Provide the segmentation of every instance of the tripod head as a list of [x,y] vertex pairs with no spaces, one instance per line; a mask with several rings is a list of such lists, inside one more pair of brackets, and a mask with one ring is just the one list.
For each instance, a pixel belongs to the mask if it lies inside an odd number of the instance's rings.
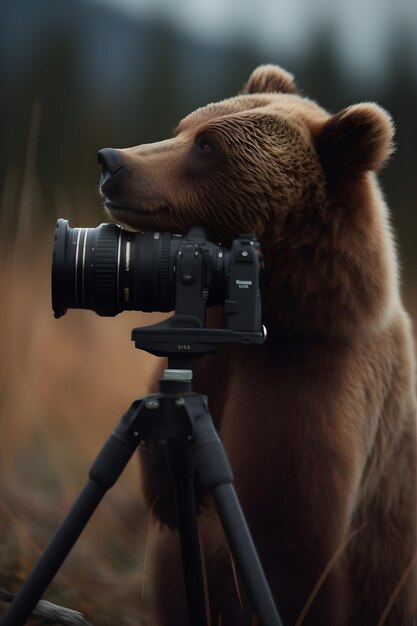
[[266,338],[266,330],[263,325],[259,331],[236,331],[232,329],[209,329],[202,326],[200,320],[193,316],[175,315],[164,321],[153,325],[133,329],[131,337],[135,343],[135,347],[146,351],[157,356],[180,357],[186,358],[193,356],[216,352],[222,344],[262,344]]

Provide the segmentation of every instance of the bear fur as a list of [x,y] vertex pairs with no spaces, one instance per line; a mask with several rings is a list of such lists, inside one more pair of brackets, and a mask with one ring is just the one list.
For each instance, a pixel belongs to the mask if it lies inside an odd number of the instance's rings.
[[[241,95],[200,108],[181,120],[172,139],[118,151],[125,169],[103,192],[111,218],[135,230],[185,232],[192,226],[204,223],[225,246],[240,233],[254,232],[260,240],[265,260],[263,318],[269,334],[264,346],[225,346],[217,354],[193,360],[194,390],[205,394],[235,475],[235,485],[284,625],[356,626],[401,625],[417,611],[416,546],[416,404],[414,351],[410,322],[400,300],[396,254],[385,203],[375,175],[392,152],[393,125],[388,114],[373,102],[352,105],[333,115],[299,93],[289,72],[270,64],[255,69]],[[175,524],[172,493],[161,450],[149,446],[141,451],[144,492],[163,525],[155,527],[151,559],[157,625],[186,624],[177,533],[169,527]],[[209,498],[199,515],[213,625],[236,626],[254,624],[242,588],[239,599],[230,554]],[[212,309],[210,325],[222,326],[218,309]]]

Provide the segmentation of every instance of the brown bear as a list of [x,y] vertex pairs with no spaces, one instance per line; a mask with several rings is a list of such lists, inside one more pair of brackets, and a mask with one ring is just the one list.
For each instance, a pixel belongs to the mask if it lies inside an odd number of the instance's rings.
[[[112,174],[102,189],[111,218],[133,229],[184,233],[192,226],[203,224],[226,246],[240,233],[256,233],[265,258],[263,317],[269,335],[263,346],[234,346],[194,361],[194,389],[209,397],[209,406],[234,471],[236,488],[284,625],[361,626],[405,624],[417,612],[416,545],[416,407],[414,352],[410,322],[400,300],[396,255],[386,206],[375,176],[392,151],[393,125],[387,113],[374,103],[355,104],[332,115],[299,93],[290,74],[277,66],[267,65],[255,69],[241,95],[198,109],[180,121],[173,138],[161,142],[113,151]],[[180,626],[186,622],[177,538],[172,526],[172,495],[160,452],[142,450],[144,492],[164,525],[156,527],[151,560],[157,624]],[[235,578],[230,554],[209,498],[198,517],[204,551],[212,625],[235,626],[257,623]],[[213,309],[211,324],[218,325],[217,310]]]

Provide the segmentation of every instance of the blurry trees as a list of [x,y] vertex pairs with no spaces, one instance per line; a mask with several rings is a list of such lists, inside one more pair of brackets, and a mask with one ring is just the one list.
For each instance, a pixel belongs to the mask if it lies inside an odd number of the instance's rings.
[[261,62],[277,62],[293,72],[302,90],[331,111],[350,104],[355,99],[377,101],[390,110],[396,122],[398,151],[383,175],[384,185],[405,252],[406,265],[417,269],[417,255],[413,250],[417,223],[416,201],[415,148],[417,137],[417,82],[415,61],[411,57],[406,38],[399,37],[383,82],[359,86],[347,78],[338,64],[334,40],[330,32],[319,33],[312,48],[301,58],[293,59],[278,51],[266,58],[257,50],[241,41],[232,41],[222,47],[191,39],[160,19],[146,22],[135,21],[104,6],[91,4],[85,0],[39,0],[35,3],[16,0],[7,6],[0,24],[0,84],[1,88],[0,117],[2,149],[0,153],[0,225],[3,238],[15,237],[19,214],[19,198],[25,167],[26,150],[33,108],[38,101],[42,105],[35,173],[38,211],[33,222],[42,226],[43,216],[52,224],[56,213],[65,214],[83,224],[96,223],[101,219],[96,190],[99,174],[95,153],[100,147],[129,145],[162,139],[170,134],[178,119],[195,107],[236,93],[255,66]]

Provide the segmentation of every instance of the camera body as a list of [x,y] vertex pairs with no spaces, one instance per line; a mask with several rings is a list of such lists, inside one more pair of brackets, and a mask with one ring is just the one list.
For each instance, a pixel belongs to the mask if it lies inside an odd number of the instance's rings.
[[[136,345],[156,354],[165,354],[168,349],[165,344],[168,336],[172,337],[172,345],[177,352],[187,350],[195,353],[209,351],[208,345],[222,343],[262,343],[265,337],[261,319],[261,288],[262,256],[259,242],[254,235],[241,234],[228,248],[213,240],[205,227],[194,227],[185,235],[154,232],[133,233],[113,224],[102,224],[96,228],[70,228],[67,220],[59,219],[56,226],[52,267],[52,304],[55,317],[61,317],[70,308],[90,309],[103,316],[113,316],[124,310],[155,311],[175,311],[175,315],[165,322],[142,329],[134,329],[132,337]],[[207,306],[223,305],[224,315],[223,330],[205,329]],[[143,345],[144,333],[158,343],[159,338],[164,345],[159,351]],[[190,343],[190,337],[197,336],[203,341],[198,345],[194,342]]]
[[[224,305],[224,328],[239,331],[256,331],[261,329],[261,297],[260,274],[262,266],[262,257],[259,243],[254,235],[241,235],[234,240],[229,250],[217,249],[216,254],[224,257],[223,269],[224,275],[224,299],[215,303]],[[198,227],[191,229],[180,243],[176,256],[176,297],[175,310],[177,315],[193,315],[202,321],[202,325],[205,326],[205,312],[209,297],[209,287],[212,280],[213,262],[207,243],[208,239],[205,229]]]

